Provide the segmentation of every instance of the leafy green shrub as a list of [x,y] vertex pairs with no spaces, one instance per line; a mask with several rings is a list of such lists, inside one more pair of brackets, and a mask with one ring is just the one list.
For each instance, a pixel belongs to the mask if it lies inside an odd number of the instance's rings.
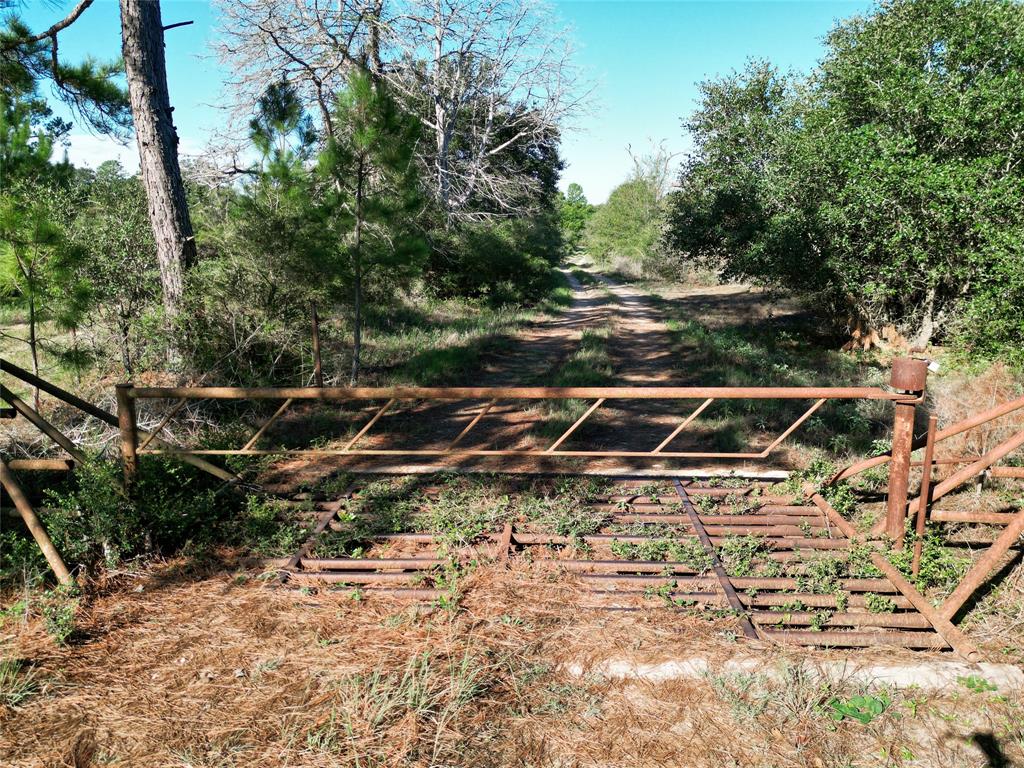
[[62,586],[46,592],[40,597],[40,606],[46,632],[58,645],[65,645],[76,630],[75,620],[79,604],[77,587],[73,586],[66,587]]
[[649,179],[637,178],[623,183],[612,191],[607,202],[596,209],[586,225],[585,245],[589,254],[600,263],[608,264],[618,260],[629,261],[642,266],[655,259],[659,252],[663,214],[656,187]]
[[69,563],[90,567],[101,562],[109,567],[145,551],[175,552],[194,537],[208,536],[219,518],[229,514],[233,507],[229,496],[221,499],[219,506],[214,503],[215,479],[185,464],[142,457],[138,479],[130,498],[122,494],[119,483],[121,470],[116,463],[97,459],[77,468],[64,487],[44,491],[48,509],[43,513],[43,521],[55,545]]
[[1019,88],[1024,10],[1020,3],[982,0],[884,0],[867,12],[841,21],[828,33],[820,66],[806,78],[795,78],[766,61],[750,61],[743,71],[701,84],[701,105],[686,123],[695,145],[671,204],[668,241],[683,258],[719,268],[726,275],[814,295],[840,328],[893,326],[919,344],[953,338],[969,356],[1024,361],[1019,340],[1024,329],[1024,247],[1020,234],[1024,181],[1020,146],[1005,140],[1024,128]]
[[542,213],[529,219],[491,223],[466,224],[449,232],[436,233],[425,284],[437,297],[464,296],[482,298],[493,304],[525,303],[539,299],[554,288],[553,268],[561,257],[561,239],[557,221],[552,213]]
[[112,566],[141,549],[146,531],[137,509],[126,497],[119,494],[120,470],[116,463],[95,459],[75,469],[64,488],[48,489],[44,492],[46,508],[42,515],[43,521],[58,550],[69,564],[88,565],[99,562]]
[[39,548],[31,537],[12,529],[0,530],[0,584],[11,583],[19,583],[34,584],[41,581],[45,576],[48,566]]
[[951,591],[962,579],[970,565],[970,558],[958,555],[947,547],[939,530],[934,526],[928,526],[922,539],[922,552],[919,572],[916,577],[912,577],[913,541],[910,537],[902,549],[890,551],[887,556],[892,563],[921,590],[935,588],[944,591]]
[[887,596],[869,592],[864,595],[866,606],[869,612],[874,613],[893,613],[896,609],[896,602]]
[[237,522],[237,542],[257,554],[268,557],[278,557],[290,555],[298,549],[308,536],[309,531],[289,518],[284,507],[276,500],[263,497],[254,494],[247,497],[245,504],[239,515]]

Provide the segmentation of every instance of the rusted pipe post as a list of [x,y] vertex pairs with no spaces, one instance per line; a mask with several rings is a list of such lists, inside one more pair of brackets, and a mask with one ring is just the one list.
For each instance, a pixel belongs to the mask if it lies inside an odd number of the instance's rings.
[[116,392],[118,423],[120,432],[122,460],[124,480],[126,488],[131,488],[137,477],[138,470],[137,451],[137,420],[134,400],[130,393],[131,384],[116,384]]
[[915,524],[915,537],[912,565],[912,576],[917,577],[919,573],[926,522],[930,507],[931,484],[934,454],[935,438],[937,431],[937,417],[933,415],[929,417],[925,450],[922,468],[922,478]]
[[917,401],[924,392],[927,374],[927,361],[908,358],[894,359],[891,377],[891,385],[895,390],[908,395],[907,400],[894,402],[895,409],[892,443],[892,458],[889,477],[886,513],[886,534],[893,540],[895,549],[902,548],[904,536],[911,454],[913,449],[914,425]]
[[43,554],[61,584],[66,585],[73,583],[73,578],[56,547],[55,547],[20,486],[16,481],[7,464],[0,459],[0,484],[10,496],[15,507]]
[[314,369],[314,382],[316,387],[321,388],[324,386],[320,345],[319,324],[318,315],[315,302],[311,302],[312,345]]

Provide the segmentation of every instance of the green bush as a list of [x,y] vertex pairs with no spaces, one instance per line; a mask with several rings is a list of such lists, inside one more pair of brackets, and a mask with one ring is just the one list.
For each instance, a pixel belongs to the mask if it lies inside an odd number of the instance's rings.
[[1021,97],[1024,5],[1006,0],[884,0],[868,12],[839,22],[825,39],[825,53],[817,70],[805,78],[785,74],[769,62],[751,61],[742,71],[702,84],[702,104],[686,123],[695,145],[670,204],[668,242],[683,258],[722,269],[723,275],[803,293],[830,312],[837,328],[893,326],[915,344],[955,341],[971,357],[1005,357],[1024,364],[1019,341],[1024,326],[1024,246],[1019,223],[1024,211],[1024,152],[1020,143],[1007,139],[1024,131],[1024,101]]
[[[138,482],[129,499],[121,490],[119,465],[97,458],[77,468],[61,487],[45,490],[41,518],[56,547],[70,567],[92,568],[102,564],[110,567],[145,552],[174,553],[192,539],[210,537],[218,521],[227,517],[238,507],[230,494],[214,499],[218,481],[188,465],[142,457]],[[40,567],[39,558],[29,554],[34,546],[26,537],[8,532],[13,544],[12,554],[6,557],[2,577],[18,579],[18,562],[28,562]]]
[[425,284],[430,291],[439,297],[456,296],[480,297],[495,305],[531,302],[541,298],[552,289],[553,281],[552,273],[561,256],[561,238],[557,220],[552,212],[545,211],[529,218],[510,221],[466,224],[447,232],[436,233]]

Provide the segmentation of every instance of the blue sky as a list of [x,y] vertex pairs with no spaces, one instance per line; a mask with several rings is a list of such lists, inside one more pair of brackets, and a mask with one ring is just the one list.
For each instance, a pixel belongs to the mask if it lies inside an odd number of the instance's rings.
[[[592,202],[601,202],[631,168],[626,145],[642,150],[663,139],[670,150],[682,153],[689,147],[680,121],[695,108],[699,82],[738,69],[750,57],[765,57],[782,67],[806,73],[822,55],[822,38],[838,20],[871,7],[869,2],[809,0],[742,2],[706,2],[614,0],[564,0],[554,3],[568,24],[575,29],[580,63],[596,86],[594,111],[563,135],[563,154],[568,164],[562,183],[579,182]],[[223,117],[214,106],[224,77],[206,50],[214,31],[214,12],[203,0],[162,0],[164,24],[193,19],[196,23],[166,33],[169,86],[183,153],[197,152]],[[71,59],[89,54],[110,58],[121,51],[117,0],[99,0],[60,38],[62,54]],[[69,157],[75,162],[93,165],[117,156],[130,169],[136,166],[134,143],[124,147],[75,129]],[[64,13],[71,3],[53,4],[31,0],[22,10],[32,29],[42,29]]]

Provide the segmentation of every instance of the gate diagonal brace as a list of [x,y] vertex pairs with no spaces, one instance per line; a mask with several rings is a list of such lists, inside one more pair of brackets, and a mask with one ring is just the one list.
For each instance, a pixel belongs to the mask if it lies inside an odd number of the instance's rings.
[[713,569],[731,608],[739,616],[744,635],[750,639],[759,639],[760,635],[758,631],[738,597],[729,577],[700,519],[680,481],[676,479],[674,483],[677,493],[695,531],[704,549],[711,559]]

